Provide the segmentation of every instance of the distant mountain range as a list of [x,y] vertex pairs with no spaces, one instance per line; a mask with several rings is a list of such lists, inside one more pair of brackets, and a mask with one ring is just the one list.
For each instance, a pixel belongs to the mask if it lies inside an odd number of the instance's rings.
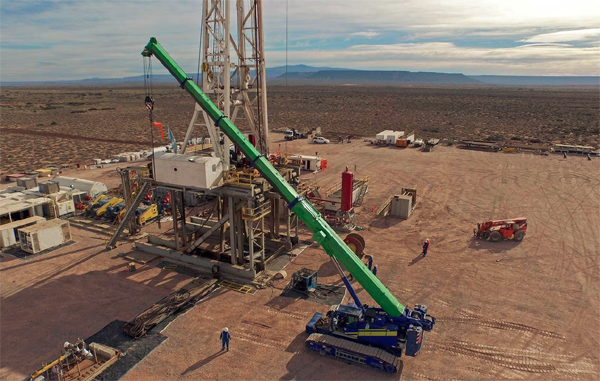
[[[377,85],[392,85],[411,84],[434,85],[498,85],[521,86],[600,86],[600,76],[521,76],[479,75],[469,76],[458,73],[446,73],[424,72],[360,70],[302,65],[289,65],[270,68],[266,69],[267,80],[271,84],[306,85],[340,85],[344,84]],[[45,86],[62,85],[81,86],[126,85],[143,85],[145,77],[141,76],[118,78],[95,78],[79,80],[57,81],[1,82],[0,86],[14,86],[41,85]],[[172,84],[176,80],[169,74],[152,75],[153,84]],[[191,75],[195,80],[196,74]]]

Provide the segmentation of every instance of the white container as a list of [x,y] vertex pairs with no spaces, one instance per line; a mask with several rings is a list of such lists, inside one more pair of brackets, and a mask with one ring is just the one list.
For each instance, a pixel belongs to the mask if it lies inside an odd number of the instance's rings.
[[376,135],[376,140],[381,141],[382,141],[386,140],[388,135],[394,132],[391,130],[386,130],[381,132]]
[[292,155],[287,158],[291,161],[293,160],[301,162],[301,169],[306,170],[314,171],[320,168],[321,164],[321,158],[317,156],[303,155]]
[[154,158],[155,167],[155,180],[161,183],[182,186],[187,188],[206,189],[211,189],[217,186],[222,176],[222,164],[219,158],[184,154],[167,153]]
[[4,248],[14,245],[17,241],[18,236],[17,229],[22,228],[38,223],[40,223],[47,220],[43,217],[39,216],[34,216],[3,225],[0,225],[0,247]]
[[57,201],[56,204],[58,211],[57,217],[69,216],[75,213],[75,207],[74,202],[71,198],[70,200],[61,201]]
[[108,189],[104,183],[100,182],[77,178],[62,176],[54,177],[53,181],[57,181],[61,187],[66,187],[86,192],[89,195],[93,197],[98,194],[106,192]]
[[72,240],[69,222],[61,219],[54,219],[49,221],[44,222],[27,227],[18,230],[21,250],[29,253],[34,254],[50,249]]
[[386,134],[386,138],[385,139],[387,143],[395,145],[395,144],[398,139],[404,135],[404,132],[402,131],[390,131],[390,132]]
[[396,195],[391,199],[390,215],[397,218],[408,219],[411,213],[412,209],[412,195]]

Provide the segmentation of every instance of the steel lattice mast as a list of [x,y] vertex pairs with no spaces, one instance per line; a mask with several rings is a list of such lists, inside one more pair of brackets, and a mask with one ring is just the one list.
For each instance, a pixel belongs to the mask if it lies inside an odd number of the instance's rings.
[[[239,119],[238,125],[245,125],[256,138],[257,150],[266,156],[269,152],[268,143],[268,126],[264,48],[264,38],[262,24],[262,0],[236,0],[236,33],[232,34],[232,16],[229,0],[205,0],[203,5],[201,51],[202,91],[214,99],[217,107],[234,122]],[[217,156],[223,160],[225,170],[229,169],[229,140],[224,136],[224,145],[219,145],[220,133],[212,124],[206,112],[196,105],[194,115],[190,123],[184,142],[184,150],[195,126],[202,125],[197,123],[198,116],[202,114]]]

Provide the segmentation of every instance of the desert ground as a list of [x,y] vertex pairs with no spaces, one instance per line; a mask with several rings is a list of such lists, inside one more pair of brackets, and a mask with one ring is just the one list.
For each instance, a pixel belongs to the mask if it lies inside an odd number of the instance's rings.
[[[417,358],[403,358],[400,373],[389,375],[322,357],[304,349],[305,325],[315,311],[327,311],[326,305],[279,296],[280,291],[295,270],[305,267],[318,270],[320,283],[340,285],[340,279],[326,253],[315,242],[286,266],[288,277],[250,295],[220,288],[165,327],[160,333],[167,338],[123,376],[122,380],[372,380],[597,380],[600,376],[600,273],[599,269],[600,239],[600,180],[597,158],[587,161],[586,157],[478,152],[440,145],[428,153],[409,148],[376,147],[355,139],[349,144],[314,145],[304,139],[283,144],[280,136],[272,135],[271,146],[281,143],[289,153],[318,154],[328,159],[329,169],[304,177],[324,186],[338,180],[346,165],[359,177],[370,176],[370,192],[357,210],[357,224],[365,230],[358,232],[366,239],[366,252],[373,255],[379,267],[378,276],[403,305],[426,304],[437,321],[433,331],[425,334],[423,349]],[[120,251],[136,257],[130,241],[125,240],[113,251],[102,250],[107,237],[71,227],[77,243],[24,261],[3,252],[0,264],[1,314],[0,379],[21,380],[44,363],[58,356],[63,342],[88,337],[115,319],[127,321],[191,278],[157,268],[158,259],[139,266],[135,273],[127,271],[127,260],[117,256]],[[525,240],[493,243],[474,239],[472,231],[478,221],[527,216],[529,225]],[[403,187],[418,188],[418,203],[409,219],[377,218],[372,210]],[[114,165],[102,169],[66,171],[65,175],[101,180],[112,188],[119,182]],[[232,335],[230,352],[220,352],[219,332],[227,325]],[[431,238],[430,252],[424,259],[420,254],[423,239]],[[363,303],[373,302],[359,284],[353,283]],[[316,120],[326,129],[334,124],[332,118]],[[301,229],[301,239],[312,242],[311,232]],[[128,138],[120,130],[110,134],[121,139]]]
[[[320,126],[324,136],[336,139],[340,134],[358,137],[374,137],[377,132],[387,129],[417,132],[418,137],[432,138],[511,140],[521,143],[554,143],[599,145],[600,97],[597,87],[463,87],[389,86],[292,86],[268,86],[269,130],[274,133],[290,128],[306,132]],[[94,158],[109,159],[119,153],[144,150],[151,146],[168,144],[167,138],[161,140],[158,128],[152,129],[144,103],[144,87],[54,87],[4,87],[0,95],[1,124],[0,129],[0,174],[12,173],[65,164],[90,164]],[[193,113],[194,103],[191,97],[173,82],[173,86],[160,85],[154,88],[155,107],[152,120],[171,126],[178,141],[182,141]],[[197,136],[207,136],[206,132],[200,130]],[[239,126],[244,131],[244,124],[242,120]]]

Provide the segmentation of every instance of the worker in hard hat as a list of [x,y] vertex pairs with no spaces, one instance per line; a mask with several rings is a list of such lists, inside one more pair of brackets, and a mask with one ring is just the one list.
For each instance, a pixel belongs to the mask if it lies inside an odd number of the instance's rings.
[[427,254],[427,253],[429,246],[430,243],[429,238],[426,238],[426,239],[423,244],[423,250],[422,254],[424,258]]
[[226,326],[221,333],[220,336],[220,338],[222,343],[222,347],[221,351],[225,350],[225,347],[229,352],[229,347],[230,335]]

